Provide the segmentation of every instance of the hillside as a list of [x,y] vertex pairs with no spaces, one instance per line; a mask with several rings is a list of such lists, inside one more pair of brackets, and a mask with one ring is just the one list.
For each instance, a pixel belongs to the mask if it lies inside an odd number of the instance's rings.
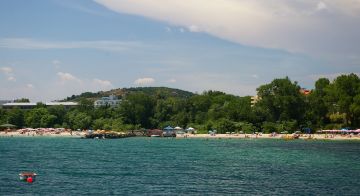
[[178,89],[171,88],[165,87],[135,87],[131,88],[122,88],[114,89],[107,91],[101,91],[93,93],[94,92],[85,92],[79,95],[73,95],[63,100],[64,101],[78,101],[81,99],[85,98],[93,101],[102,97],[112,95],[112,94],[117,96],[120,98],[122,98],[129,94],[134,93],[143,93],[147,95],[165,97],[163,98],[169,97],[186,98],[190,97],[194,95],[194,93]]

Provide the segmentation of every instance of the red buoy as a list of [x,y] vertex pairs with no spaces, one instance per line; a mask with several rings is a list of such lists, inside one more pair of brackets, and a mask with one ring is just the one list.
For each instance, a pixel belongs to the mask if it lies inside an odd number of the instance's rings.
[[27,180],[28,183],[32,183],[33,182],[33,178],[32,177],[28,177]]

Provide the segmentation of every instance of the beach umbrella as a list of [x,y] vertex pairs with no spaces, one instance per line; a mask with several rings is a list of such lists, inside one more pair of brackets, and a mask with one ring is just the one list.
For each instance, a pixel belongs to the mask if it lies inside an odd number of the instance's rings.
[[182,130],[182,128],[178,126],[173,129],[177,130]]
[[189,131],[191,131],[196,130],[194,128],[190,127],[186,129]]
[[6,123],[8,124],[4,124],[0,125],[0,127],[7,128],[12,128],[16,127],[16,125],[10,124]]

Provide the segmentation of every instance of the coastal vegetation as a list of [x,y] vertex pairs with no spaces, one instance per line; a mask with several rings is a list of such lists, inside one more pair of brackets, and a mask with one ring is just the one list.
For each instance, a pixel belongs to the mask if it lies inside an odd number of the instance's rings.
[[[170,125],[184,127],[194,127],[200,132],[216,129],[218,133],[233,132],[241,132],[251,133],[255,131],[261,131],[266,133],[287,131],[289,132],[309,130],[313,131],[322,129],[360,128],[360,79],[356,74],[340,75],[332,81],[326,78],[321,78],[316,81],[314,89],[310,93],[304,94],[299,84],[287,78],[274,79],[271,83],[263,85],[257,88],[258,99],[255,104],[250,96],[241,97],[217,91],[207,91],[200,94],[195,94],[177,89],[150,87],[123,89],[117,89],[107,92],[89,93],[68,97],[66,101],[78,101],[79,107],[68,109],[62,106],[56,106],[46,107],[40,104],[35,108],[30,110],[23,110],[16,108],[6,110],[0,108],[0,123],[10,123],[20,127],[61,127],[75,129],[99,129],[119,131],[160,128]],[[104,107],[94,108],[93,103],[98,97],[114,94],[123,99],[118,107]]]

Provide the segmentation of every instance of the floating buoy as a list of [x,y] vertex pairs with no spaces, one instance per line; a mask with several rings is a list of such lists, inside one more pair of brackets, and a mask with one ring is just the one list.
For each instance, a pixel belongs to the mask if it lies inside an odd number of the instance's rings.
[[37,174],[33,172],[22,172],[19,174],[20,180],[25,181],[29,183],[33,183],[35,181]]
[[28,177],[27,180],[28,183],[33,183],[33,178],[32,177]]

